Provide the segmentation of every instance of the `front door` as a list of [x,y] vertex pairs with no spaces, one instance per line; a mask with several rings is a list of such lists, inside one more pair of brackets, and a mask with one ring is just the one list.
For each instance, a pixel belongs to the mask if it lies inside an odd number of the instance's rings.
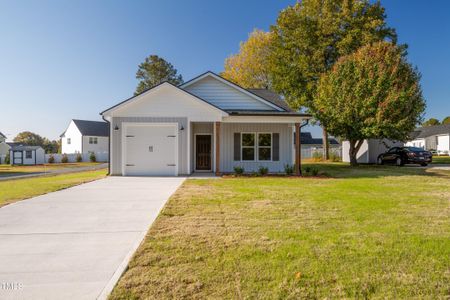
[[211,170],[211,135],[196,135],[196,170]]

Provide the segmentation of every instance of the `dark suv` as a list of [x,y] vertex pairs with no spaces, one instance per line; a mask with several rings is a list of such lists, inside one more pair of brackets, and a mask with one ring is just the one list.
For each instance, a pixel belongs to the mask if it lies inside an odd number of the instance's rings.
[[401,166],[405,164],[419,164],[425,167],[427,164],[432,162],[432,156],[431,152],[424,150],[420,148],[412,147],[393,147],[386,152],[378,156],[377,163],[380,164],[389,163],[394,164],[398,166]]

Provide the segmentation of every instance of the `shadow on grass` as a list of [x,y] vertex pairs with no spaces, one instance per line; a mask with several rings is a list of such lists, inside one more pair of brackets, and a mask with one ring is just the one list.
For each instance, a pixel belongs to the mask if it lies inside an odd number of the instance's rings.
[[446,178],[450,178],[450,171],[433,169],[421,167],[405,166],[399,167],[391,165],[376,165],[362,164],[356,167],[352,167],[346,163],[310,162],[304,162],[302,165],[303,170],[308,167],[318,169],[320,173],[333,178],[376,178],[392,176],[396,177],[399,176],[432,176]]
[[1,172],[0,175],[0,179],[15,178],[13,177],[29,175],[40,174],[44,174],[44,172]]

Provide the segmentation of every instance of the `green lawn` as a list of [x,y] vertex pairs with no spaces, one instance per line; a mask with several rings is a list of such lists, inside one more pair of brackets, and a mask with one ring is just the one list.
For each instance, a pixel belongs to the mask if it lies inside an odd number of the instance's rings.
[[110,299],[243,299],[386,298],[390,299],[447,298],[450,294],[450,173],[445,171],[389,166],[367,166],[351,168],[341,164],[316,164],[318,169],[335,178],[236,178],[188,180],[169,201],[151,228],[111,295]]
[[95,166],[101,163],[96,162],[96,163],[87,162],[83,162],[79,163],[58,163],[52,164],[36,165],[26,166],[12,165],[0,165],[0,177],[4,176],[28,174],[31,173],[42,173],[60,169],[71,168],[86,167]]
[[432,163],[437,164],[450,164],[450,156],[433,156],[433,158],[431,159],[433,159]]
[[43,177],[38,177],[34,178],[0,181],[0,207],[9,203],[29,198],[35,196],[55,191],[98,179],[106,176],[107,170],[99,170],[97,171],[89,171],[74,173]]

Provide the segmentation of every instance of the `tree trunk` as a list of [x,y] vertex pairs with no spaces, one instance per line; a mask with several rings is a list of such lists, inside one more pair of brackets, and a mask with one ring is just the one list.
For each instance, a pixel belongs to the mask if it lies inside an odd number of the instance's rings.
[[323,131],[323,159],[325,160],[329,160],[329,142],[327,130],[325,127],[322,127]]
[[352,166],[356,166],[358,165],[357,158],[357,154],[363,142],[363,140],[349,140],[349,151],[350,165]]

